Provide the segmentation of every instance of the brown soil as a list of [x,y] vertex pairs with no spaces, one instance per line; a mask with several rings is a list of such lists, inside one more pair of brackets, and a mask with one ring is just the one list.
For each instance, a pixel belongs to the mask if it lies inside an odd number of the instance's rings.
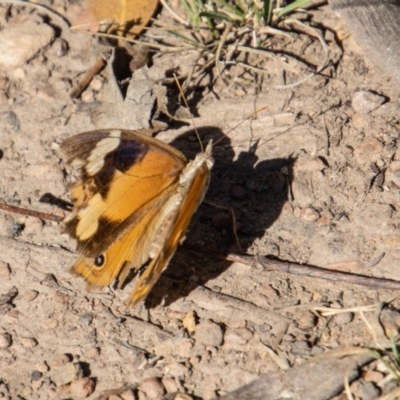
[[[262,82],[254,83],[254,75],[237,66],[231,68],[208,90],[206,84],[189,99],[197,116],[194,121],[204,142],[224,131],[229,137],[214,148],[215,164],[206,201],[234,209],[239,240],[245,252],[255,256],[253,265],[229,262],[211,254],[238,253],[228,211],[204,202],[193,219],[185,242],[197,245],[198,253],[182,246],[145,303],[127,311],[125,305],[130,289],[86,292],[84,281],[67,273],[76,256],[74,241],[61,232],[60,223],[4,212],[0,212],[0,399],[69,399],[91,394],[88,398],[122,398],[157,399],[168,393],[187,393],[180,399],[211,399],[232,391],[262,376],[285,371],[284,366],[299,372],[294,378],[310,379],[295,367],[308,364],[310,357],[349,346],[388,346],[387,331],[398,334],[400,302],[395,291],[264,270],[256,257],[271,256],[281,260],[400,281],[399,189],[400,185],[399,114],[398,89],[388,77],[371,68],[348,37],[338,45],[333,32],[339,32],[340,20],[326,5],[310,13],[328,43],[332,65],[301,85],[282,90],[282,70],[272,62]],[[62,20],[43,8],[5,4],[0,7],[0,34],[15,50],[10,61],[0,43],[0,100],[1,200],[9,204],[62,216],[68,215],[62,208],[39,201],[45,193],[69,202],[66,173],[59,149],[63,139],[87,130],[111,127],[137,129],[149,124],[152,110],[152,82],[135,70],[136,88],[125,100],[119,95],[110,65],[97,75],[79,99],[73,101],[69,95],[83,75],[109,48],[85,32],[70,32]],[[380,384],[386,374],[375,362],[354,373],[351,387],[356,398],[371,399],[390,389]],[[200,149],[190,126],[170,122],[174,128],[160,133],[157,138],[170,142],[191,157]],[[318,65],[324,57],[319,41],[298,33],[289,49],[312,65]],[[147,75],[156,79],[172,66],[190,64],[189,55],[156,55]],[[306,398],[331,398],[342,390],[344,371],[339,370],[335,390]],[[324,317],[317,307],[353,310]],[[268,107],[233,131],[228,131],[255,110]],[[309,375],[322,375],[326,364],[316,362]],[[358,312],[353,308],[374,305],[372,311]],[[294,74],[286,74],[287,84],[298,80]],[[79,13],[77,3],[66,14]],[[384,252],[384,258],[376,265],[373,261]],[[32,51],[32,42],[39,43],[36,52]],[[148,103],[139,100],[149,93]],[[18,38],[30,37],[29,44]]]

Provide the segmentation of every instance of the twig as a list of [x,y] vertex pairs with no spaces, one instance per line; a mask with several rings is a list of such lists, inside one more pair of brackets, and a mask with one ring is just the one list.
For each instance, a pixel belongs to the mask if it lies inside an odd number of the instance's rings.
[[93,66],[85,73],[83,77],[75,88],[71,91],[70,96],[73,99],[79,98],[83,91],[88,87],[94,76],[100,72],[106,65],[106,62],[103,57],[99,57],[99,58]]
[[48,220],[58,222],[62,222],[63,218],[55,215],[28,209],[23,208],[3,203],[0,202],[0,209],[4,211],[30,216],[36,217],[40,219]]
[[215,257],[252,266],[261,265],[267,271],[273,271],[286,273],[294,275],[311,277],[338,282],[344,282],[378,289],[380,288],[392,290],[400,290],[400,282],[395,280],[380,278],[368,277],[363,275],[324,269],[320,267],[312,266],[284,261],[270,259],[263,257],[246,256],[234,254],[225,255],[208,249],[206,250],[194,245],[186,243],[182,246],[196,252],[206,253]]

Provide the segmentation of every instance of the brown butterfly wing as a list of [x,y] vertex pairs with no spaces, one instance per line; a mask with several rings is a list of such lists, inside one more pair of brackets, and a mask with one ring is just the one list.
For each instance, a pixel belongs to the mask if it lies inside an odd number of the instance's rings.
[[66,140],[62,146],[69,162],[76,160],[80,161],[82,172],[81,180],[70,190],[75,205],[73,211],[65,221],[67,232],[78,240],[78,248],[82,255],[71,269],[85,278],[90,285],[103,286],[110,283],[123,272],[122,283],[130,268],[138,269],[148,260],[151,246],[158,228],[162,223],[160,210],[164,210],[179,181],[180,174],[186,164],[186,159],[179,151],[164,143],[135,131],[112,130],[114,131],[97,131],[84,133]]
[[161,273],[166,267],[174,254],[178,245],[184,240],[186,231],[192,217],[198,206],[202,201],[208,186],[210,176],[210,172],[213,162],[212,158],[206,153],[200,153],[193,162],[191,162],[181,174],[179,192],[174,196],[179,197],[180,201],[172,211],[166,216],[160,229],[160,233],[153,244],[152,251],[152,261],[140,277],[135,287],[130,296],[129,304],[134,305],[144,299],[157,281]]

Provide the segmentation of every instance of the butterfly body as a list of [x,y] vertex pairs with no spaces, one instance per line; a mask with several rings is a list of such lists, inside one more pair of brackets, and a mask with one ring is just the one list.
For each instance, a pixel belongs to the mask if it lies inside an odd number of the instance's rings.
[[81,176],[77,183],[70,189],[74,206],[71,215],[65,219],[66,230],[78,243],[77,248],[81,254],[72,268],[72,272],[84,277],[90,287],[108,285],[118,279],[118,288],[123,284],[132,270],[137,271],[145,267],[130,297],[129,304],[135,304],[145,298],[174,254],[177,247],[184,239],[191,217],[203,199],[208,186],[213,160],[210,154],[211,146],[204,152],[199,153],[194,160],[188,162],[185,156],[175,148],[150,136],[153,131],[145,130],[138,131],[118,130],[112,130],[86,132],[68,139],[61,145],[69,163],[77,161],[81,170]]

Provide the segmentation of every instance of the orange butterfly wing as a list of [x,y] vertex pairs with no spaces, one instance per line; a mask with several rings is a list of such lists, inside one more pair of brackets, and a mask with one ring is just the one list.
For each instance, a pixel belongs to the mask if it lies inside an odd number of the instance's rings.
[[62,146],[69,162],[79,160],[82,171],[81,180],[70,190],[74,203],[73,213],[65,220],[67,232],[78,241],[78,249],[82,254],[73,266],[72,271],[84,277],[90,286],[105,286],[117,279],[120,287],[132,269],[137,270],[147,263],[149,264],[141,277],[130,298],[130,303],[135,304],[146,296],[173,255],[178,244],[182,240],[193,213],[202,199],[209,180],[209,171],[212,164],[211,157],[201,153],[189,165],[184,155],[171,146],[136,131],[112,130],[88,132],[78,135],[66,140]]

